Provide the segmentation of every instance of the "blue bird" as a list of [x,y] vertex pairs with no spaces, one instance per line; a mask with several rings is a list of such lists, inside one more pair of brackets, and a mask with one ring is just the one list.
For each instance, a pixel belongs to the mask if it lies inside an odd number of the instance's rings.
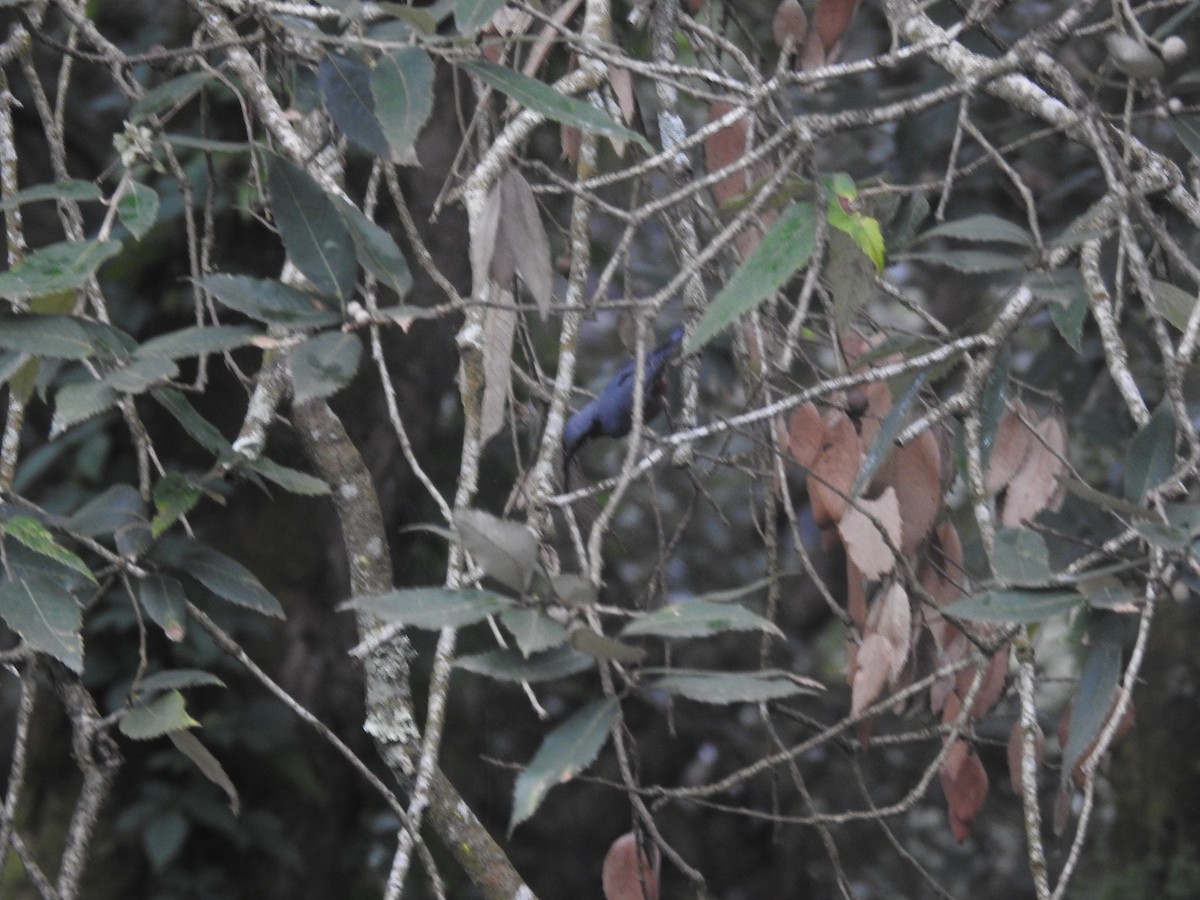
[[[636,357],[625,363],[611,378],[598,396],[573,415],[564,427],[564,470],[575,453],[586,441],[595,436],[622,437],[631,432],[633,417],[634,381],[636,363]],[[663,342],[646,354],[644,363],[643,420],[648,421],[660,412],[665,391],[665,368],[682,341],[685,329],[678,325]]]

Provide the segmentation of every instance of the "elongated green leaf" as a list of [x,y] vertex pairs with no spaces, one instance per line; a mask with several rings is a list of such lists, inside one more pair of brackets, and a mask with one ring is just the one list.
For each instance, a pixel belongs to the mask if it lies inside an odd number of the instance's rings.
[[169,669],[155,672],[143,678],[137,685],[137,690],[140,695],[147,696],[163,691],[171,691],[200,686],[209,686],[226,687],[225,683],[217,676],[205,671],[192,669]]
[[366,217],[357,207],[337,197],[335,202],[345,221],[355,245],[359,264],[383,284],[389,287],[402,297],[410,291],[412,286],[412,276],[406,259],[389,233]]
[[970,621],[993,622],[1036,622],[1070,610],[1084,603],[1086,598],[1074,591],[1044,591],[1016,589],[989,590],[942,607],[942,612],[951,617]]
[[193,719],[187,712],[183,695],[177,691],[170,691],[146,703],[133,706],[119,722],[119,730],[128,737],[137,740],[146,740],[159,737],[170,732],[180,731],[199,726],[200,723]]
[[245,467],[271,481],[288,491],[299,495],[318,496],[328,494],[330,489],[327,483],[313,475],[284,466],[264,457],[244,462]]
[[684,638],[708,636],[728,631],[760,630],[777,634],[781,633],[773,623],[734,603],[720,603],[697,598],[672,604],[633,620],[621,631],[624,637],[647,635]]
[[57,581],[44,576],[34,575],[0,584],[0,615],[22,638],[32,649],[52,656],[77,673],[83,673],[82,615],[74,597]]
[[912,381],[910,385],[895,403],[881,424],[875,439],[864,458],[853,486],[852,497],[858,497],[893,449],[894,440],[908,420],[910,410],[917,401],[929,375],[929,370],[922,370]]
[[1188,321],[1197,301],[1196,296],[1185,291],[1166,281],[1156,280],[1153,283],[1153,291],[1157,307],[1163,317],[1181,332],[1186,331]]
[[1002,242],[1032,248],[1035,244],[1032,234],[1026,229],[1000,217],[989,214],[977,214],[962,219],[945,222],[924,232],[917,240],[922,241],[941,237],[973,242]]
[[51,430],[51,437],[56,437],[69,428],[96,416],[117,404],[120,395],[104,382],[88,380],[64,385],[55,396],[55,410]]
[[78,555],[59,544],[51,533],[42,523],[31,517],[19,515],[0,523],[0,532],[7,534],[31,549],[83,575],[92,582],[96,580],[89,567]]
[[179,369],[172,360],[162,357],[150,357],[148,358],[136,358],[126,365],[105,376],[102,382],[120,393],[136,394],[141,393],[176,376]]
[[1138,431],[1131,441],[1125,458],[1124,487],[1126,498],[1136,501],[1143,499],[1147,493],[1167,479],[1172,472],[1175,456],[1176,425],[1172,408],[1169,402],[1164,402],[1155,412],[1145,426]]
[[133,182],[126,193],[121,196],[117,204],[117,212],[121,221],[133,236],[135,240],[139,240],[146,235],[156,222],[159,208],[159,198],[157,193],[148,186]]
[[146,93],[129,110],[129,121],[135,124],[177,105],[185,102],[202,88],[215,74],[210,70],[205,70],[186,73],[157,86]]
[[929,201],[922,194],[916,194],[909,198],[900,213],[890,225],[888,232],[887,245],[893,255],[905,251],[913,241],[916,231],[927,217],[930,211]]
[[981,448],[982,467],[986,473],[998,432],[1000,423],[1006,409],[1006,402],[1010,393],[1009,378],[1012,353],[1010,344],[1006,343],[998,351],[994,364],[988,373],[980,400]]
[[189,479],[176,473],[169,473],[158,481],[153,490],[153,498],[157,512],[151,524],[152,535],[156,539],[166,532],[180,517],[187,514],[196,504],[202,495],[200,488]]
[[712,704],[724,704],[766,701],[794,696],[801,693],[814,693],[813,689],[805,686],[781,673],[729,672],[690,670],[676,670],[665,676],[649,681],[646,686],[697,701]]
[[1195,159],[1200,160],[1200,119],[1185,117],[1173,117],[1169,120],[1172,128],[1179,140]]
[[152,338],[141,345],[136,352],[138,356],[144,358],[154,357],[168,359],[176,359],[208,353],[220,353],[250,344],[255,339],[262,336],[262,331],[252,326],[215,325],[211,326],[192,326]]
[[178,855],[191,829],[191,821],[176,809],[166,809],[155,814],[146,824],[142,832],[142,847],[151,868],[156,873],[161,873]]
[[1023,270],[1026,264],[1020,257],[999,252],[984,250],[942,250],[926,252],[908,252],[903,259],[951,268],[964,273],[1015,272]]
[[639,664],[646,657],[646,652],[643,648],[631,645],[600,634],[585,626],[580,626],[571,630],[568,636],[569,645],[574,649],[591,657],[610,661],[623,665],[631,666]]
[[64,590],[76,593],[93,587],[93,582],[75,570],[56,560],[35,551],[16,541],[9,541],[6,546],[6,569],[0,573],[0,579],[7,576],[14,581],[42,578],[51,581]]
[[181,568],[219,597],[258,612],[278,618],[285,618],[284,612],[278,601],[267,591],[253,574],[238,562],[208,547],[197,545],[190,548],[179,564]]
[[294,385],[294,399],[297,404],[313,398],[332,395],[349,383],[357,371],[362,351],[361,341],[356,334],[340,332],[326,332],[312,337],[293,349],[288,358]]
[[169,732],[167,736],[181,753],[191,760],[209,780],[218,786],[226,793],[232,815],[237,816],[240,810],[240,798],[232,781],[216,758],[190,731],[178,730]]
[[519,593],[527,590],[538,564],[538,538],[530,528],[523,523],[499,518],[481,510],[465,509],[454,512],[452,523],[463,545],[487,575]]
[[262,280],[225,274],[214,274],[198,280],[198,284],[225,306],[262,322],[297,328],[327,327],[341,321],[341,316],[329,308],[321,298],[297,289],[276,280]]
[[539,610],[529,608],[519,607],[507,610],[500,615],[501,622],[512,635],[522,653],[527,657],[544,650],[561,645],[567,640],[567,633],[564,627]]
[[533,759],[517,780],[514,791],[514,801],[509,833],[535,813],[549,790],[556,785],[564,783],[591,765],[606,742],[617,717],[619,707],[617,699],[609,698],[591,703],[571,716],[547,735]]
[[548,85],[508,68],[481,60],[467,60],[457,63],[460,67],[495,89],[504,93],[521,105],[558,122],[620,140],[635,142],[649,151],[651,147],[642,135],[620,125],[592,104],[561,94]]
[[120,252],[123,244],[117,240],[56,243],[36,250],[8,271],[0,274],[0,298],[12,300],[25,300],[43,295],[76,289],[84,284],[102,264]]
[[68,316],[15,315],[0,317],[0,348],[38,356],[65,359],[86,359],[95,352],[89,333],[79,320]]
[[277,155],[269,154],[267,158],[268,185],[276,224],[290,259],[321,293],[345,302],[353,294],[356,272],[356,261],[352,239],[342,218],[331,200],[312,177],[289,161]]
[[146,507],[137,489],[128,484],[115,484],[79,508],[67,521],[66,530],[73,534],[88,537],[113,536],[119,552],[129,556],[138,555],[148,547],[151,540],[150,526],[146,516]]
[[1088,308],[1087,295],[1080,291],[1065,305],[1057,303],[1052,303],[1049,308],[1051,319],[1064,339],[1077,353],[1082,351],[1082,340],[1083,326],[1087,316]]
[[405,47],[381,55],[371,73],[371,87],[375,100],[375,113],[394,154],[402,159],[411,152],[421,131],[432,112],[433,98],[434,66],[427,53],[419,47]]
[[561,679],[595,667],[595,659],[564,645],[526,658],[521,652],[510,649],[500,649],[457,658],[454,667],[499,680],[514,682],[537,682]]
[[102,199],[103,195],[98,186],[92,182],[74,179],[56,183],[35,185],[3,198],[0,202],[0,211],[6,211],[27,203],[49,200],[63,200],[92,201]]
[[1094,615],[1093,627],[1089,629],[1089,646],[1072,703],[1067,744],[1063,751],[1063,781],[1071,777],[1077,762],[1092,743],[1109,716],[1122,670],[1121,622],[1118,616],[1111,614]]
[[357,609],[374,615],[387,621],[429,630],[438,630],[444,627],[459,627],[479,622],[491,615],[499,613],[515,605],[511,599],[495,593],[479,590],[429,587],[395,590],[378,596],[356,596],[341,605],[339,609]]
[[468,36],[472,35],[489,22],[492,17],[499,9],[503,8],[505,0],[453,0],[455,24],[461,35]]
[[1045,538],[1028,528],[1002,528],[997,531],[992,559],[992,568],[997,580],[1002,583],[1029,586],[1045,583],[1052,575]]
[[164,634],[172,641],[179,642],[184,638],[186,623],[186,597],[182,586],[177,579],[162,574],[151,574],[138,582],[138,599],[150,619],[163,630]]
[[343,54],[329,53],[320,63],[318,69],[318,82],[325,106],[334,122],[351,139],[369,152],[386,160],[389,156],[389,144],[375,116],[375,98],[371,90],[371,70],[359,60]]
[[151,390],[151,396],[162,405],[199,444],[219,457],[223,457],[232,454],[232,449],[218,429],[201,416],[183,393],[173,388],[159,388]]
[[814,211],[811,203],[799,203],[789,207],[773,225],[747,259],[713,300],[698,323],[694,332],[687,337],[684,352],[690,354],[700,349],[736,318],[771,296],[811,259],[814,239]]

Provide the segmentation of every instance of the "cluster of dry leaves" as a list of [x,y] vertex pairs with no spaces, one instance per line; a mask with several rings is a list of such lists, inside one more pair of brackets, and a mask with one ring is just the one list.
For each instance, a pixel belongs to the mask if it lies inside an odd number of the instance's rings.
[[[810,402],[796,408],[784,440],[792,458],[808,470],[807,487],[816,522],[822,527],[826,545],[845,548],[848,590],[847,607],[854,629],[848,648],[852,716],[860,716],[888,690],[897,691],[938,670],[967,662],[976,647],[989,647],[1001,626],[976,625],[970,634],[940,614],[940,608],[964,596],[967,589],[961,541],[955,525],[946,514],[944,498],[954,473],[950,440],[945,430],[928,430],[904,446],[892,446],[856,495],[860,472],[877,445],[882,424],[894,407],[888,384],[877,380],[832,401],[824,415]],[[1066,436],[1062,417],[1057,411],[1038,418],[1019,400],[1001,417],[985,478],[1003,525],[1019,525],[1060,502]],[[929,708],[947,725],[958,724],[963,735],[1001,699],[1009,670],[1009,643],[994,648],[984,664],[970,664],[933,682],[928,695]],[[948,749],[940,772],[955,838],[964,840],[987,795],[989,780],[967,737],[959,735]],[[852,366],[869,343],[857,338],[843,343]],[[860,739],[869,739],[869,720],[863,720]],[[970,695],[977,674],[981,683]]]

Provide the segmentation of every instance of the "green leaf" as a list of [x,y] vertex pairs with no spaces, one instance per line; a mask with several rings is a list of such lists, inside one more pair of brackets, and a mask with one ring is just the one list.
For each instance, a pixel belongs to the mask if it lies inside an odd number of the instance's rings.
[[200,488],[190,480],[176,473],[168,473],[155,484],[153,491],[153,498],[157,512],[151,524],[152,535],[156,539],[181,517],[189,512],[196,504],[202,495]]
[[561,645],[567,640],[566,629],[541,611],[530,608],[518,607],[507,610],[500,615],[501,622],[512,635],[523,655],[529,657],[538,652]]
[[785,698],[802,693],[814,693],[814,690],[779,672],[731,672],[688,670],[674,670],[668,675],[649,681],[645,686],[697,701],[710,704],[753,703]]
[[1108,718],[1122,671],[1122,646],[1120,617],[1112,614],[1097,615],[1093,627],[1089,629],[1089,646],[1072,703],[1067,744],[1063,751],[1062,777],[1065,781],[1071,778],[1077,762],[1092,743]]
[[213,326],[191,326],[150,339],[141,345],[136,352],[137,356],[144,358],[154,357],[168,359],[176,359],[211,353],[221,353],[250,344],[263,335],[259,329],[248,325],[217,325]]
[[294,385],[294,401],[299,404],[313,398],[330,396],[349,383],[357,371],[362,351],[361,342],[357,335],[338,331],[322,333],[310,338],[292,350],[288,357]]
[[176,376],[179,370],[172,360],[161,357],[136,358],[126,365],[111,372],[103,378],[103,383],[121,393],[134,394],[141,393]]
[[692,333],[686,339],[684,352],[689,355],[700,349],[736,318],[770,297],[811,259],[814,239],[814,212],[811,203],[798,203],[786,209],[726,285],[712,301]]
[[8,271],[0,273],[0,298],[11,300],[22,300],[75,289],[87,282],[101,265],[121,251],[122,243],[116,240],[63,242],[42,247],[30,254]]
[[858,192],[854,181],[844,172],[822,178],[828,196],[827,207],[827,217],[830,225],[848,235],[874,265],[877,271],[882,271],[885,261],[885,248],[880,223],[874,218],[863,213],[858,202]]
[[1030,586],[1045,584],[1052,575],[1046,542],[1043,536],[1027,528],[1002,528],[997,530],[991,563],[996,580],[1004,584]]
[[48,577],[36,575],[0,584],[0,615],[8,624],[34,650],[54,657],[76,673],[82,674],[83,668],[82,616],[76,598],[56,581]]
[[1086,295],[1081,291],[1066,305],[1051,303],[1049,309],[1051,319],[1065,341],[1078,353],[1082,352],[1082,335],[1083,327],[1088,311],[1088,301]]
[[429,630],[438,630],[444,627],[459,627],[472,624],[510,608],[514,603],[511,599],[495,593],[481,590],[428,587],[423,588],[399,589],[377,596],[356,596],[340,605],[338,609],[355,609],[372,614],[386,621]]
[[133,706],[119,721],[119,730],[128,737],[137,740],[145,740],[155,738],[168,733],[198,727],[200,723],[193,719],[187,712],[183,695],[177,691],[170,691],[146,703]]
[[192,669],[167,669],[153,673],[140,680],[136,686],[138,695],[145,697],[163,691],[171,691],[200,686],[211,686],[226,687],[225,683],[217,676],[205,671]]
[[328,494],[330,489],[327,483],[320,479],[307,473],[284,466],[264,457],[243,462],[244,466],[278,485],[290,493],[307,496],[319,496]]
[[0,212],[7,211],[22,205],[38,201],[57,200],[95,201],[104,198],[100,188],[92,182],[75,179],[71,179],[59,183],[35,185],[0,199]]
[[917,400],[928,378],[929,370],[921,370],[902,395],[895,403],[881,424],[875,440],[862,461],[860,468],[852,489],[852,496],[857,498],[866,487],[880,466],[892,451],[895,438],[907,422],[909,412]]
[[138,582],[138,598],[143,608],[152,621],[161,628],[166,636],[174,642],[182,641],[185,634],[186,620],[186,597],[182,586],[176,578],[160,574],[150,574]]
[[635,142],[648,151],[652,149],[644,136],[620,125],[599,109],[589,103],[561,94],[548,85],[506,67],[481,60],[466,60],[458,62],[459,66],[491,87],[504,93],[521,105],[555,121],[619,140]]
[[411,151],[432,110],[434,94],[434,66],[427,53],[417,46],[401,48],[381,55],[371,73],[371,88],[374,96],[376,115],[395,156],[402,159]]
[[340,323],[341,315],[329,309],[321,298],[297,289],[276,280],[263,280],[225,274],[215,274],[196,280],[199,286],[213,295],[223,305],[262,322],[296,328],[322,327]]
[[406,259],[389,233],[373,222],[355,206],[337,197],[334,202],[342,214],[354,242],[359,264],[374,277],[402,297],[412,289],[412,276]]
[[926,252],[909,252],[904,255],[905,260],[947,267],[966,273],[972,274],[1010,271],[1015,272],[1025,269],[1025,263],[1022,258],[1004,253],[984,250],[939,250]]
[[136,488],[128,484],[114,484],[78,509],[67,521],[65,529],[72,534],[93,538],[113,534],[118,551],[125,556],[138,556],[149,547],[152,539],[149,522],[146,518],[145,504]]
[[936,238],[948,238],[972,242],[996,242],[1013,244],[1031,249],[1036,245],[1032,234],[1026,229],[1000,217],[989,214],[977,214],[962,219],[946,222],[928,230],[917,238],[918,242]]
[[325,106],[334,122],[351,139],[369,152],[386,160],[390,155],[388,142],[375,115],[375,99],[371,89],[371,70],[359,60],[342,54],[330,53],[320,62],[318,69],[318,83]]
[[220,457],[232,454],[232,449],[219,430],[200,415],[181,391],[173,388],[159,388],[151,391],[151,396],[162,405],[199,444],[209,451]]
[[581,626],[572,629],[568,636],[569,645],[575,650],[594,658],[631,666],[639,664],[646,657],[646,651],[642,648],[630,645],[598,633],[587,627]]
[[592,764],[606,741],[619,713],[619,705],[615,697],[592,702],[568,718],[547,735],[530,763],[517,779],[514,791],[514,801],[509,833],[534,814],[549,790],[556,785],[565,783]]
[[139,240],[146,235],[156,222],[159,208],[159,198],[156,192],[150,187],[131,181],[128,191],[121,196],[117,203],[117,210],[119,218],[135,239]]
[[190,821],[175,809],[168,809],[153,816],[146,824],[142,832],[142,847],[153,871],[159,874],[175,859],[181,849],[190,829]]
[[51,437],[56,437],[71,427],[96,416],[117,404],[120,395],[112,388],[101,381],[86,380],[65,385],[55,394],[55,410],[51,430]]
[[275,154],[267,154],[268,185],[275,221],[290,259],[323,295],[335,297],[344,303],[353,294],[356,274],[356,262],[352,238],[334,203],[312,177],[289,161]]
[[1200,161],[1200,119],[1185,117],[1171,117],[1169,121],[1172,129],[1182,144],[1196,159]]
[[825,275],[830,288],[834,327],[837,333],[843,333],[872,297],[876,269],[872,261],[862,250],[852,237],[840,230],[835,230],[829,235],[828,248],[828,259]]
[[1006,402],[1010,392],[1009,382],[1012,353],[1010,344],[1006,343],[998,350],[993,366],[988,373],[980,400],[981,454],[982,467],[986,473],[1001,421],[1006,409]]
[[63,359],[86,359],[95,352],[88,330],[83,327],[80,320],[68,316],[48,315],[15,315],[0,317],[0,348],[32,355]]
[[459,32],[464,36],[472,35],[489,22],[494,14],[504,6],[505,0],[453,0],[455,24]]
[[929,201],[922,194],[915,194],[909,198],[903,209],[889,229],[887,244],[894,255],[903,251],[913,242],[916,229],[924,222],[930,211]]
[[998,589],[977,594],[944,606],[941,611],[948,616],[969,621],[990,622],[1036,622],[1070,610],[1082,604],[1085,598],[1075,591],[1044,591],[1016,589]]
[[1185,291],[1166,281],[1154,280],[1152,283],[1154,296],[1159,313],[1177,329],[1181,332],[1185,332],[1193,309],[1197,301],[1196,296]]
[[776,634],[781,634],[778,628],[768,620],[736,604],[715,602],[699,598],[671,604],[632,621],[621,631],[624,637],[651,635],[670,638],[703,637],[729,631],[761,630]]
[[211,70],[189,72],[163,83],[148,91],[131,107],[128,116],[129,122],[135,124],[159,113],[183,103],[200,90],[216,74]]
[[499,518],[480,510],[464,509],[453,512],[452,523],[463,546],[486,574],[509,588],[522,593],[528,590],[534,572],[538,567],[538,538],[528,526],[519,522]]
[[577,651],[568,646],[564,645],[527,658],[520,652],[510,649],[500,649],[458,658],[454,664],[457,668],[503,681],[531,683],[561,679],[595,667],[595,659]]
[[276,618],[286,618],[283,609],[271,593],[267,591],[253,574],[238,562],[213,549],[200,545],[193,545],[180,562],[181,568],[219,597],[236,604]]
[[0,523],[0,532],[9,535],[34,551],[78,572],[94,583],[96,579],[87,565],[79,556],[59,544],[51,533],[42,523],[31,517],[19,515]]
[[36,579],[40,578],[53,582],[65,591],[76,592],[90,589],[94,583],[75,570],[51,558],[36,552],[18,542],[7,542],[5,549],[7,554],[6,567],[0,574],[0,578],[7,576],[14,581]]
[[238,793],[233,783],[215,756],[189,731],[177,730],[168,733],[168,737],[179,751],[194,763],[209,780],[221,788],[226,793],[232,815],[237,816],[240,810],[240,801]]
[[1142,500],[1148,492],[1162,483],[1171,475],[1175,458],[1176,425],[1171,404],[1165,401],[1131,440],[1124,462],[1124,491],[1127,498],[1135,501]]

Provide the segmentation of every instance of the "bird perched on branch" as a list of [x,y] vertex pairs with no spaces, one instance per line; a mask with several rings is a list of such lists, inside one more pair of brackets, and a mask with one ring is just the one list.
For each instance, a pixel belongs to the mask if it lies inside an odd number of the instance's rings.
[[[596,436],[623,437],[632,429],[636,362],[635,358],[625,363],[612,377],[597,397],[588,403],[568,420],[564,429],[564,470],[578,449],[589,439]],[[659,413],[666,387],[665,378],[666,366],[679,347],[684,335],[683,326],[677,326],[663,342],[647,353],[644,361],[643,402],[643,421],[648,421]]]

